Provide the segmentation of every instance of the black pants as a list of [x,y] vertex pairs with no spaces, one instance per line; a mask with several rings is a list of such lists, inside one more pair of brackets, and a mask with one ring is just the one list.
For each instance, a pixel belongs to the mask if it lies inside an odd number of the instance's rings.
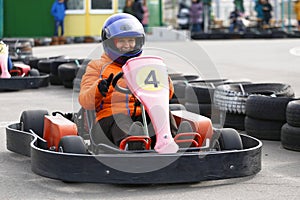
[[[129,136],[128,134],[130,126],[131,126],[134,121],[138,121],[142,122],[142,116],[138,116],[133,119],[127,115],[123,114],[117,114],[102,119],[97,122],[94,126],[92,130],[93,138],[95,143],[104,143],[112,145],[116,145],[119,146],[120,142],[125,138]],[[147,119],[149,135],[150,136],[152,141],[152,145],[154,145],[156,140],[156,138],[154,130],[149,118],[147,115]],[[177,133],[177,126],[174,118],[170,111],[170,122],[171,132],[173,136]]]

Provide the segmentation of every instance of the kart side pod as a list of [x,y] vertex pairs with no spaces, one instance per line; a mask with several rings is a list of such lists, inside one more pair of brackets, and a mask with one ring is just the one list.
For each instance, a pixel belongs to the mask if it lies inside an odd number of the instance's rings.
[[56,151],[58,151],[58,146],[61,138],[68,135],[77,135],[77,128],[76,124],[71,121],[60,115],[55,115],[57,116],[45,116],[44,119],[44,138],[47,142],[48,148],[50,149],[54,149],[54,146]]

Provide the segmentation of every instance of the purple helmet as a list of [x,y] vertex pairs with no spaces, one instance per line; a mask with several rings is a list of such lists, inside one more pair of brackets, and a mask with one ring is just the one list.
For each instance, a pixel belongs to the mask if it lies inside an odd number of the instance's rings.
[[[129,59],[138,56],[142,53],[142,48],[144,44],[145,40],[145,34],[144,29],[142,25],[137,18],[130,14],[124,13],[119,13],[111,16],[105,21],[102,30],[101,36],[104,50],[112,60],[122,65]],[[119,51],[116,47],[114,42],[114,38],[119,38],[121,37],[132,37],[136,38],[136,45],[133,51],[127,52],[126,53]]]

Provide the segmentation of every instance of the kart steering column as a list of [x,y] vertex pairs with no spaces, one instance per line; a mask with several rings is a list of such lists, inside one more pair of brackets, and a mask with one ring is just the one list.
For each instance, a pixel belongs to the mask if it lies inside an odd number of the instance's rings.
[[161,58],[152,56],[143,56],[129,59],[122,68],[123,72],[124,73],[116,75],[112,83],[115,88],[121,92],[125,93],[129,92],[129,90],[124,88],[120,88],[117,83],[118,80],[122,75],[125,79],[127,85],[131,92],[142,104],[146,110],[150,118],[154,128],[156,135],[157,140],[154,149],[159,153],[176,153],[179,148],[175,142],[173,138],[170,130],[169,117],[169,89],[168,76],[166,67]]

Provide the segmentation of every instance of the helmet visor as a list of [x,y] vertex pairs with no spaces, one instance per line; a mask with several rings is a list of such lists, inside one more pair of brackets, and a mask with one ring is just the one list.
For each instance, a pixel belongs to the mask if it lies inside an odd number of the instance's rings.
[[141,23],[136,19],[120,19],[107,26],[104,31],[106,32],[106,37],[109,39],[115,37],[140,37],[144,36],[144,29]]

